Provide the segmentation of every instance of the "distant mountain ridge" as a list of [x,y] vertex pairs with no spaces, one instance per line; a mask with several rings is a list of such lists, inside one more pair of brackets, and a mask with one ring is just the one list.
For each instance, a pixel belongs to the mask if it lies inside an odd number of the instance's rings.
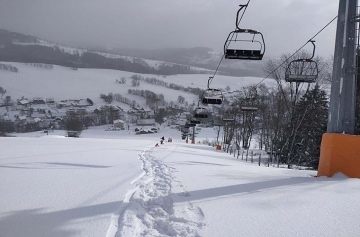
[[[133,49],[93,49],[93,50],[70,47],[54,43],[31,36],[6,30],[0,29],[0,61],[9,61],[31,63],[37,63],[52,64],[76,68],[93,68],[112,69],[139,73],[165,75],[207,73],[214,70],[219,62],[221,55],[208,48],[200,47],[187,49],[181,48],[172,48],[151,50]],[[233,62],[223,63],[218,72],[225,75],[240,76],[262,76],[261,69],[257,64],[246,62]]]
[[[189,65],[210,70],[215,70],[217,67],[222,57],[222,52],[215,52],[213,49],[205,47],[196,47],[192,48],[169,48],[148,50],[129,48],[117,49],[119,48],[111,49],[100,49],[100,51],[109,52],[114,52],[118,54],[149,59]],[[262,69],[262,64],[257,62],[242,60],[223,60],[219,68],[219,73],[224,75],[235,76],[257,76],[261,77],[264,76]]]

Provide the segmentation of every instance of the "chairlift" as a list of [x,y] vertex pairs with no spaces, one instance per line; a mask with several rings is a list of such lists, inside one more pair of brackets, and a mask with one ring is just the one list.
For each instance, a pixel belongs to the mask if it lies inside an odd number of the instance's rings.
[[290,82],[303,83],[301,82],[310,83],[314,83],[316,80],[318,76],[319,71],[317,62],[311,59],[313,59],[315,52],[315,41],[311,40],[308,42],[311,42],[313,46],[313,50],[312,55],[310,58],[302,59],[297,59],[290,62],[287,67],[285,74],[285,81]]
[[184,125],[187,126],[189,128],[194,127],[197,125],[194,123],[188,123]]
[[230,123],[235,121],[235,119],[233,118],[223,118],[222,121],[226,123]]
[[191,118],[190,121],[191,124],[196,124],[194,125],[201,124],[201,121],[200,120],[195,118]]
[[197,107],[194,111],[193,117],[197,119],[207,119],[209,117],[209,113],[207,109],[202,107]]
[[205,90],[204,91],[202,95],[202,103],[205,104],[213,104],[218,105],[222,104],[223,100],[223,95],[221,91],[222,90],[209,88]]
[[228,113],[225,115],[223,115],[222,120],[224,123],[230,123],[235,121],[235,120],[234,116],[232,116]]
[[222,104],[223,100],[223,95],[221,91],[222,90],[210,88],[210,84],[212,80],[215,77],[211,76],[213,77],[209,77],[207,85],[207,89],[203,91],[201,102],[204,104],[213,104],[218,105]]
[[263,56],[265,52],[265,42],[262,33],[254,30],[248,29],[236,29],[229,34],[225,42],[224,47],[224,54],[226,59],[254,60],[262,60]]
[[258,110],[258,108],[257,107],[253,107],[243,106],[242,108],[241,106],[241,111],[246,112],[254,112]]
[[263,56],[265,52],[265,41],[262,33],[255,30],[249,29],[243,29],[239,27],[240,19],[241,21],[242,15],[240,18],[240,12],[244,9],[243,15],[248,4],[244,5],[240,5],[240,8],[237,13],[236,22],[236,28],[234,31],[230,32],[225,42],[224,47],[224,55],[226,59],[254,60],[262,60]]

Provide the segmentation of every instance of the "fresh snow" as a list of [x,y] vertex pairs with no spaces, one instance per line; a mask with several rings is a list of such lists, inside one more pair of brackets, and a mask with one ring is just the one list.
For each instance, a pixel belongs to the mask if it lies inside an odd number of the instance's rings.
[[[5,237],[26,236],[30,237],[47,236],[104,236],[109,237],[132,236],[235,236],[358,236],[360,232],[358,221],[360,217],[360,181],[337,174],[334,178],[315,177],[316,171],[293,170],[271,167],[259,166],[234,157],[222,151],[216,151],[214,147],[198,143],[206,139],[215,139],[215,130],[203,128],[197,138],[196,144],[189,144],[180,139],[180,131],[162,126],[159,134],[135,135],[133,129],[120,131],[105,131],[105,127],[94,127],[82,132],[81,138],[67,138],[64,131],[56,131],[47,135],[40,132],[13,135],[18,137],[0,137],[0,236]],[[172,143],[167,142],[159,147],[154,146],[161,136],[174,138]]]

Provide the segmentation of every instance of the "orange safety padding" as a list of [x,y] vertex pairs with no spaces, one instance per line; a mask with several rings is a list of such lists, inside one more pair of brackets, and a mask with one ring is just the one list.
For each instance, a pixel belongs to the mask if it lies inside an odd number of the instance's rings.
[[222,146],[221,145],[217,145],[216,148],[216,150],[221,150],[222,148]]
[[318,171],[318,176],[324,176],[331,177],[336,173],[340,172],[351,178],[360,178],[360,136],[341,134],[329,133],[325,133],[322,137],[320,156]]

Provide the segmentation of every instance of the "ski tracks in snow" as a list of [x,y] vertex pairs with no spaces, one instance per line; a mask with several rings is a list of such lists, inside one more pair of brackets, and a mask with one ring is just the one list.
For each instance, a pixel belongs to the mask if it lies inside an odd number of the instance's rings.
[[142,161],[143,174],[136,180],[136,189],[129,192],[126,196],[124,201],[126,205],[120,215],[118,222],[118,230],[115,237],[140,236],[161,236],[196,237],[201,236],[197,233],[204,225],[204,216],[200,208],[193,206],[190,202],[186,201],[182,202],[181,205],[174,205],[172,195],[172,186],[176,184],[176,189],[181,188],[183,192],[175,199],[182,199],[187,193],[180,182],[174,179],[173,172],[173,168],[169,167],[163,162],[151,156],[151,149],[140,151],[139,157]]

